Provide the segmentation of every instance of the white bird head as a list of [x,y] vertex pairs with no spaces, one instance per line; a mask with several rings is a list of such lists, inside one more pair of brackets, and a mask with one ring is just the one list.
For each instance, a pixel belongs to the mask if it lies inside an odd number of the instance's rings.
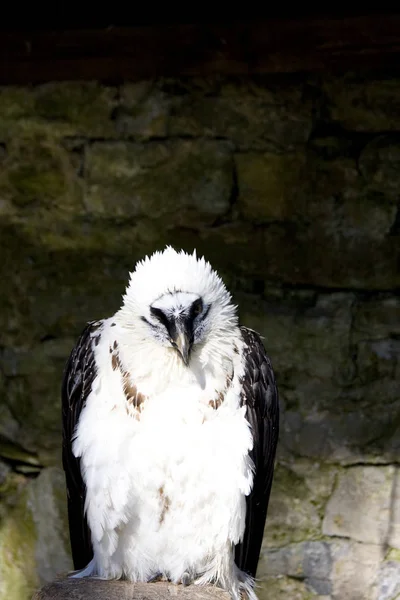
[[126,328],[140,332],[141,340],[150,339],[165,347],[176,350],[184,363],[188,366],[192,352],[197,348],[201,349],[207,343],[211,351],[213,344],[224,345],[225,339],[237,331],[238,320],[235,307],[231,301],[231,297],[220,277],[203,257],[198,259],[195,251],[191,254],[168,247],[162,252],[157,252],[137,263],[135,269],[130,275],[130,280],[123,299],[123,305],[119,312],[121,324]]

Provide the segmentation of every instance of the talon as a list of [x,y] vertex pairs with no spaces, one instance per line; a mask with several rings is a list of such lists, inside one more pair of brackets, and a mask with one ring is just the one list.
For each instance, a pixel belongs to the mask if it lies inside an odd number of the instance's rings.
[[192,580],[190,574],[187,572],[186,572],[182,575],[181,582],[183,586],[188,586],[191,584]]
[[163,574],[160,572],[152,576],[148,581],[149,583],[153,583],[164,580],[163,579]]

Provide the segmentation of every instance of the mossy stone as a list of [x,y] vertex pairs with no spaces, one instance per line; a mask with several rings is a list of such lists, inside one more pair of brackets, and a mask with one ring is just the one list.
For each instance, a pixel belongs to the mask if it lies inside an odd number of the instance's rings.
[[230,144],[225,142],[197,141],[180,141],[164,143],[154,142],[145,145],[119,142],[115,144],[100,143],[92,145],[87,158],[87,178],[88,184],[84,202],[93,215],[104,217],[148,218],[159,223],[161,227],[170,229],[175,225],[210,225],[219,217],[228,212],[233,185],[233,164]]
[[327,97],[331,119],[349,130],[364,132],[378,132],[394,130],[398,130],[400,126],[400,107],[399,92],[400,80],[395,77],[377,76],[373,74],[366,76],[361,73],[348,72],[345,76],[326,77],[323,82],[323,89]]
[[35,551],[36,539],[36,531],[31,511],[27,509],[28,495],[27,488],[21,494],[15,507],[3,518],[0,529],[0,600],[19,600],[30,597],[32,593],[39,585],[38,575],[36,571]]
[[239,185],[238,202],[238,209],[246,220],[258,223],[290,219],[296,210],[296,198],[305,186],[306,178],[305,166],[306,162],[304,154],[245,153],[235,155]]

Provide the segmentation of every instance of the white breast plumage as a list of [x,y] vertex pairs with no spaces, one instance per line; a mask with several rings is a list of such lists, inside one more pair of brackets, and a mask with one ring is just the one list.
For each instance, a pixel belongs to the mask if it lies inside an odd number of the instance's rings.
[[[254,353],[251,378],[247,370],[251,347],[228,309],[218,327],[208,304],[207,290],[201,289],[201,306],[204,314],[214,320],[214,335],[201,333],[207,324],[205,318],[197,324],[192,314],[192,349],[187,362],[179,331],[155,311],[167,310],[170,298],[156,301],[154,312],[168,330],[172,345],[160,342],[160,331],[145,313],[134,325],[126,320],[126,304],[113,318],[88,326],[72,354],[65,375],[63,393],[64,429],[64,462],[70,494],[69,509],[72,547],[76,557],[75,566],[82,569],[73,576],[125,577],[133,581],[149,581],[160,576],[176,583],[216,583],[229,591],[234,599],[238,600],[242,590],[254,600],[253,582],[261,541],[247,524],[252,501],[260,505],[258,494],[266,496],[261,514],[254,514],[259,527],[263,527],[272,475],[277,433],[277,396],[270,363],[263,352],[258,365]],[[226,296],[218,296],[212,285],[213,310],[220,300],[220,313],[225,307]],[[259,432],[257,423],[262,425],[267,455],[259,452]],[[77,526],[83,519],[88,523],[87,533],[78,535]],[[174,307],[175,317],[185,301],[185,293],[179,290],[179,308]],[[189,285],[188,296],[192,307],[199,301]],[[79,486],[79,475],[82,481],[81,503],[73,493]],[[80,557],[76,550],[79,540],[85,554]],[[257,341],[257,353],[263,347]]]

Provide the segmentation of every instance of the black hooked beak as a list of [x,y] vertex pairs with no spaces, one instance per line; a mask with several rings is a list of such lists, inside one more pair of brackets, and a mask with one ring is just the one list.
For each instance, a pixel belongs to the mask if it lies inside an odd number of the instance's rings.
[[180,318],[175,321],[175,326],[171,332],[171,341],[172,345],[179,353],[185,365],[188,366],[190,357],[190,353],[192,345],[192,330],[190,321],[188,319]]

